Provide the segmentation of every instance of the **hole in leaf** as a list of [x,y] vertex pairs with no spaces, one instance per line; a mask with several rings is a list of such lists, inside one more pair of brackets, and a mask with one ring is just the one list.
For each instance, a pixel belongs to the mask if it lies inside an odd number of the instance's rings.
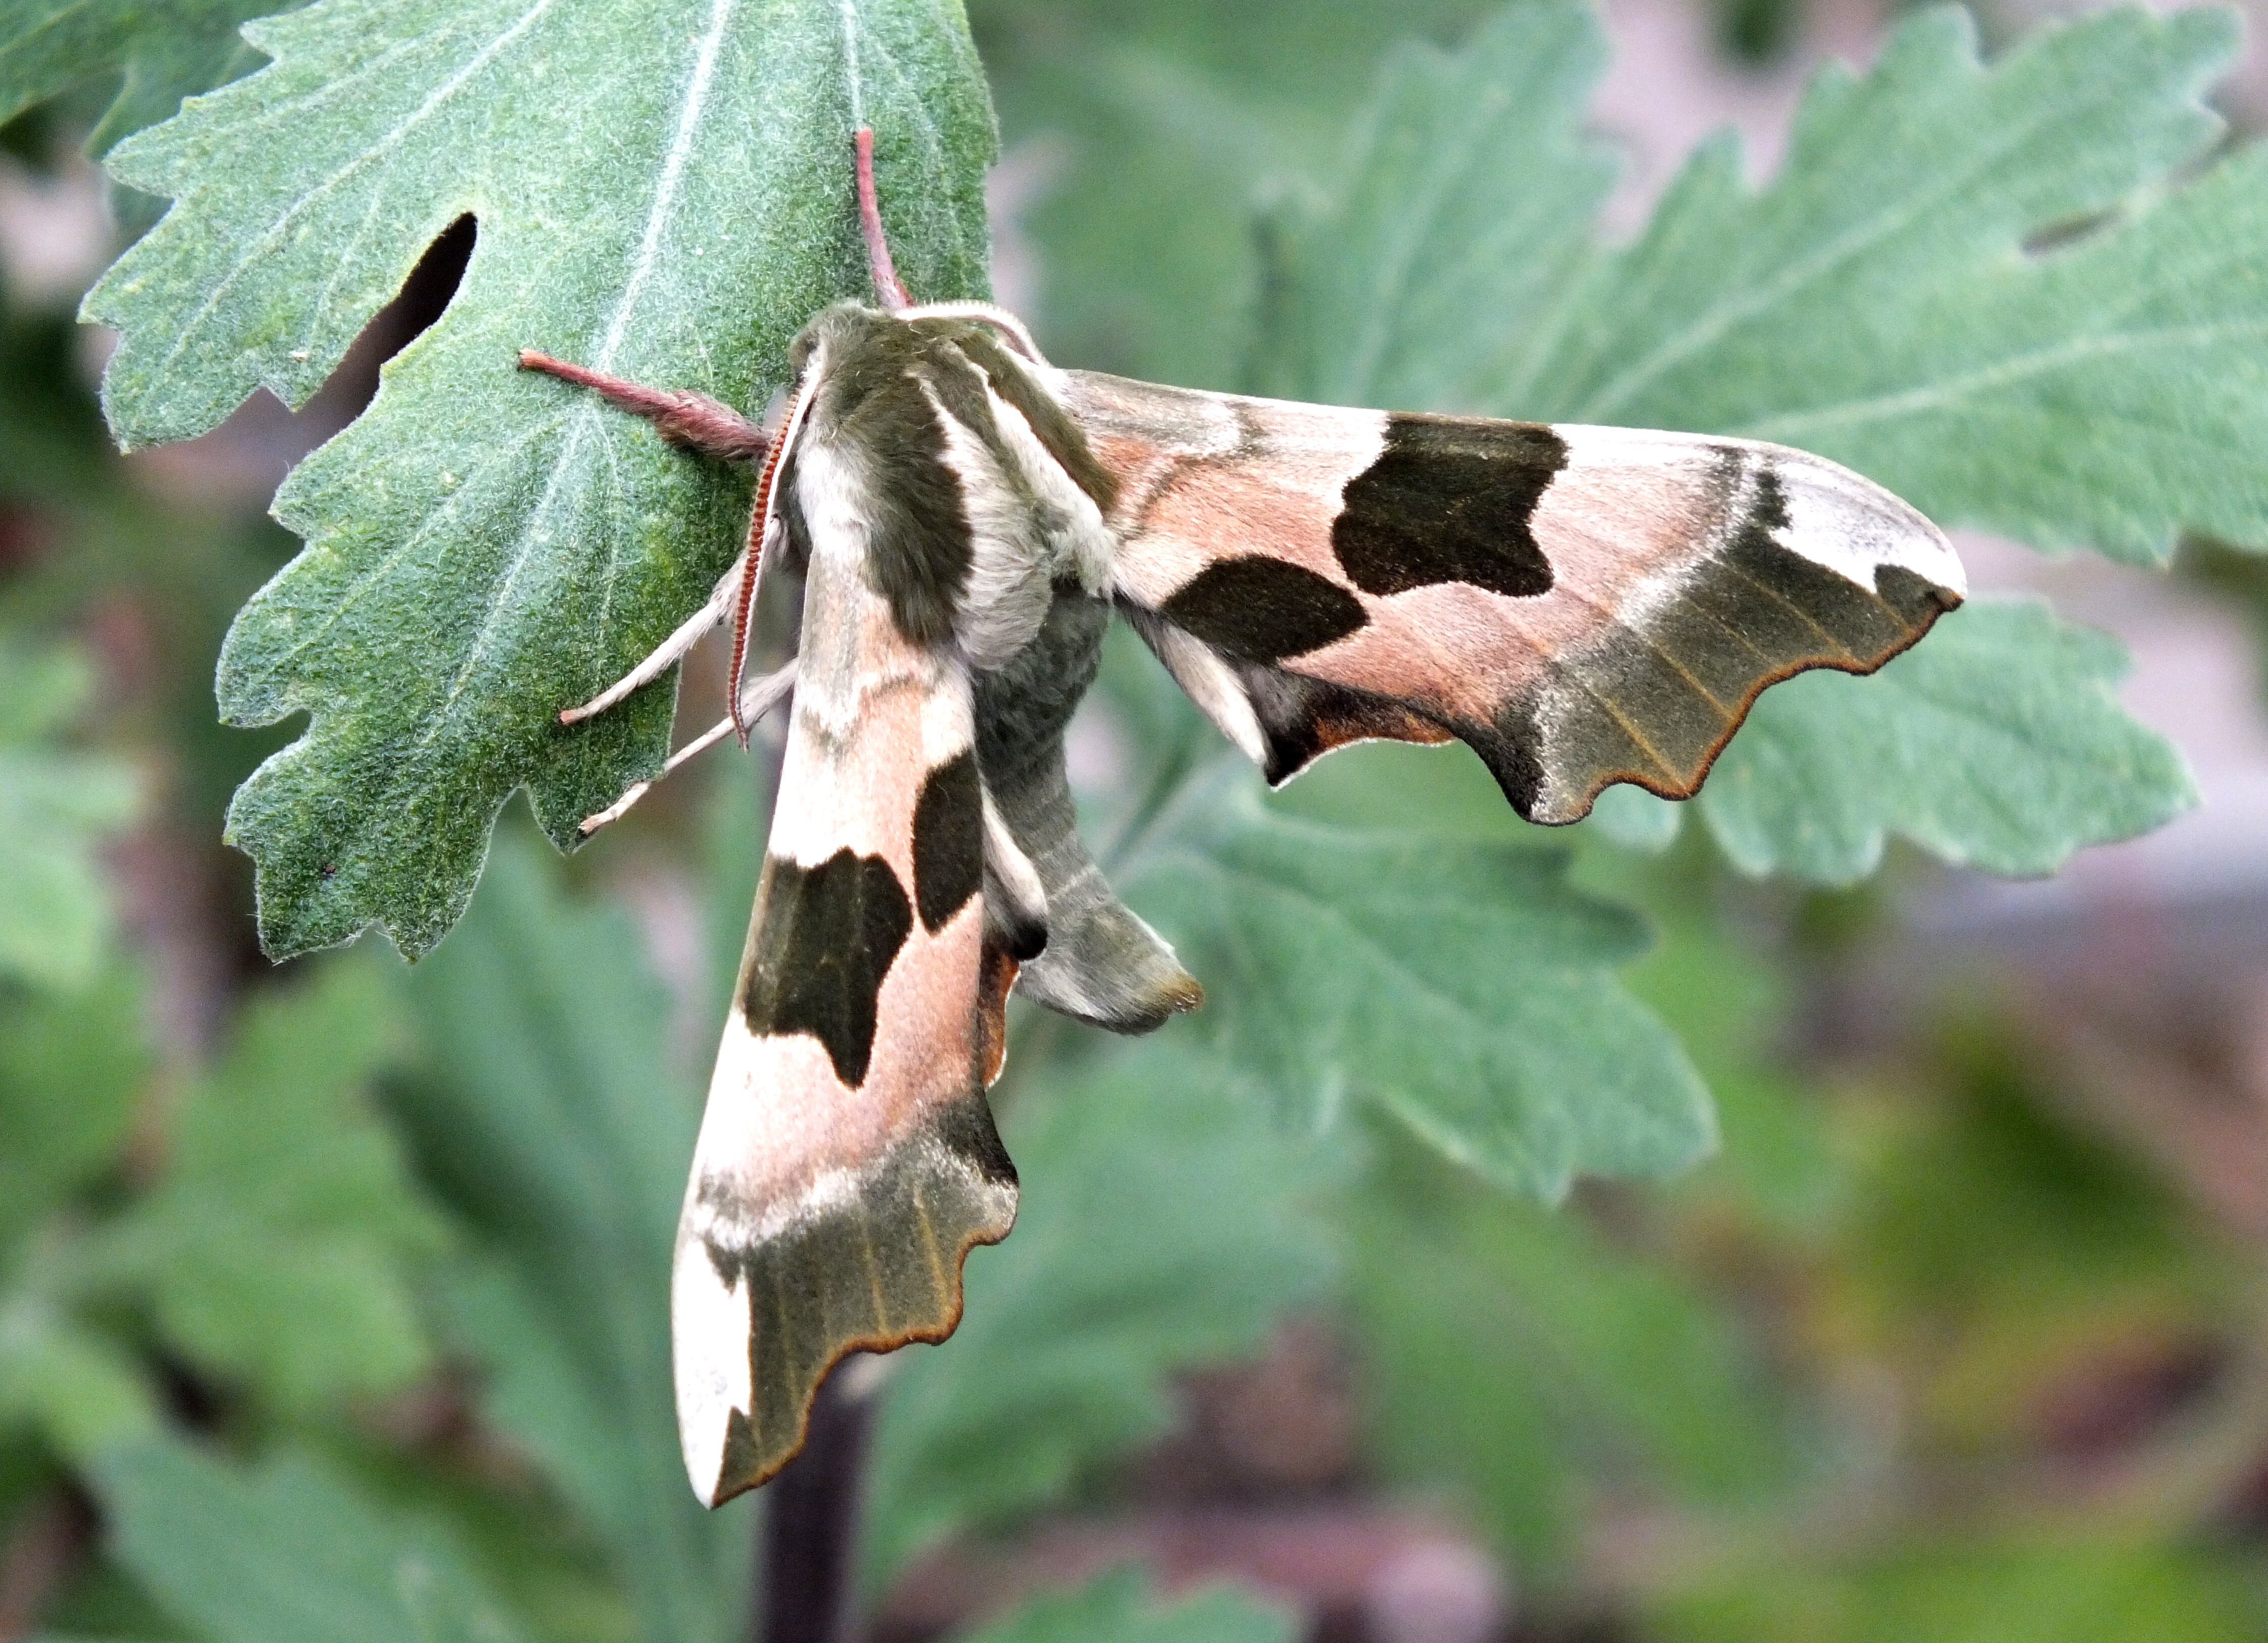
[[324,409],[335,418],[335,425],[320,438],[327,438],[362,412],[377,393],[380,367],[438,320],[453,299],[468,266],[478,236],[475,219],[469,213],[458,218],[431,244],[394,299],[372,317],[332,376],[298,415],[307,420]]
[[330,377],[298,412],[289,411],[265,391],[255,393],[217,429],[197,438],[136,453],[132,460],[149,483],[185,498],[250,508],[264,506],[290,469],[309,453],[342,430],[366,409],[378,391],[380,367],[438,320],[450,305],[468,264],[478,234],[475,217],[460,216],[430,245],[395,296],[370,319]]

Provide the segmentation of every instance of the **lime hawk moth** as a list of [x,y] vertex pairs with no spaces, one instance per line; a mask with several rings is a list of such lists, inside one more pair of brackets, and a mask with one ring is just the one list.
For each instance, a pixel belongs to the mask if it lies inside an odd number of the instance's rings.
[[[1845,468],[1791,449],[1724,438],[1322,407],[1181,389],[1050,365],[1015,317],[982,303],[913,304],[895,274],[873,195],[871,132],[860,131],[852,173],[879,306],[841,301],[814,316],[791,348],[792,390],[775,433],[703,394],[639,387],[527,351],[519,363],[596,391],[695,453],[760,466],[747,546],[710,602],[624,680],[562,721],[586,718],[663,673],[710,627],[733,623],[731,716],[672,764],[793,694],[783,772],[755,910],[685,1198],[673,1274],[673,1335],[681,1445],[696,1492],[712,1506],[764,1480],[796,1453],[818,1383],[844,1355],[946,1337],[959,1322],[962,1257],[1011,1230],[1018,1187],[983,1095],[1002,1065],[1008,991],[1117,1032],[1147,1032],[1202,997],[1166,943],[1116,898],[1075,834],[1062,740],[1114,612],[1127,619],[1200,709],[1277,784],[1331,749],[1364,738],[1468,744],[1528,821],[1573,822],[1610,782],[1688,797],[1764,688],[1808,667],[1867,673],[1917,641],[1964,593],[1963,571],[1941,534],[1911,506]],[[777,674],[743,678],[752,600],[772,567],[805,578],[799,653]]]

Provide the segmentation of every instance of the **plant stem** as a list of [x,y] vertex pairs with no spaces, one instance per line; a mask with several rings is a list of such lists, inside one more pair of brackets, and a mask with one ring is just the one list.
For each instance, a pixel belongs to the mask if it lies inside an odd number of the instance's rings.
[[802,1452],[763,1491],[761,1596],[754,1643],[843,1643],[855,1635],[851,1574],[878,1376],[858,1373],[873,1365],[863,1356],[838,1367],[821,1384],[813,1404]]

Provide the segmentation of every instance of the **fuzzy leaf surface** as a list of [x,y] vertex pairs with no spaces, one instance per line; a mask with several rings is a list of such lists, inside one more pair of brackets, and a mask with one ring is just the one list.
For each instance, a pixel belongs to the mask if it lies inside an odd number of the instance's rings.
[[1902,494],[1942,524],[1984,527],[2049,550],[2083,546],[2139,563],[2162,562],[2183,527],[2268,542],[2268,285],[2254,274],[2268,247],[2268,166],[2249,151],[2176,188],[2172,174],[2203,154],[2221,129],[2202,93],[2232,62],[2238,37],[2233,13],[2207,8],[2161,17],[2127,8],[2038,29],[1990,66],[1980,66],[1967,12],[1935,11],[1901,27],[1864,77],[1823,70],[1799,110],[1780,173],[1760,193],[1744,187],[1732,144],[1705,145],[1666,197],[1639,244],[1600,262],[1561,312],[1543,320],[1534,362],[1505,379],[1498,402],[1555,420],[1692,429],[1789,442],[1847,463]]
[[241,614],[222,656],[217,689],[225,716],[247,725],[311,711],[310,733],[261,767],[231,808],[230,835],[258,864],[262,941],[278,955],[338,941],[377,921],[412,955],[430,948],[464,910],[499,807],[523,785],[555,843],[575,844],[578,822],[659,765],[674,693],[667,684],[584,726],[561,728],[554,715],[615,678],[696,606],[739,548],[747,479],[666,448],[647,426],[557,382],[516,371],[522,347],[757,409],[783,375],[785,346],[813,311],[839,295],[870,296],[852,204],[851,129],[873,125],[885,214],[902,275],[924,298],[982,295],[987,252],[980,180],[996,142],[973,51],[953,0],[799,0],[760,9],[735,0],[681,0],[631,10],[589,0],[328,0],[247,33],[275,62],[112,151],[117,180],[177,203],[90,293],[85,313],[121,330],[104,388],[112,430],[129,447],[203,432],[257,387],[304,402],[442,230],[469,213],[479,241],[448,313],[390,364],[373,406],[288,479],[275,512],[310,544]]
[[1565,854],[1521,841],[1346,828],[1284,814],[1259,801],[1242,766],[1194,783],[1112,873],[1173,941],[1211,998],[1188,1029],[1225,1058],[1234,1075],[1307,1126],[1324,1127],[1356,1101],[1381,1109],[1454,1160],[1513,1190],[1553,1199],[1576,1174],[1666,1174],[1708,1151],[1715,1137],[1705,1090],[1673,1035],[1621,986],[1612,972],[1646,950],[1649,934],[1637,915],[1567,886]]
[[1008,1102],[1004,1130],[1024,1184],[1015,1234],[1000,1247],[970,1253],[963,1322],[949,1342],[902,1352],[877,1430],[865,1534],[869,1582],[879,1588],[915,1551],[955,1529],[991,1524],[1057,1499],[1083,1472],[1160,1434],[1173,1418],[1170,1377],[1179,1370],[1255,1351],[1286,1310],[1315,1296],[1331,1269],[1329,1241],[1311,1201],[1326,1166],[1319,1153],[1274,1130],[1260,1106],[1226,1095],[1214,1065],[1152,1044],[1084,1079],[1059,1057],[1047,1069],[1047,1084]]
[[1949,861],[2005,874],[2047,874],[2079,847],[2145,833],[2194,807],[2198,793],[2178,750],[2124,713],[2114,693],[2127,660],[2117,639],[2058,619],[2036,600],[1977,600],[1944,618],[1928,639],[1868,680],[1823,672],[1789,682],[1763,696],[1697,801],[1718,844],[1749,873],[1783,872],[1819,883],[1849,884],[1873,873],[1892,831]]

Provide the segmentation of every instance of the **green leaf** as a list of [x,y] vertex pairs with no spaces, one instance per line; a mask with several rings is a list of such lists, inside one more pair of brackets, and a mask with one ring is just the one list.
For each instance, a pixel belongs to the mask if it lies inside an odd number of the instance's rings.
[[[1988,524],[2049,548],[2080,542],[2147,558],[2186,525],[2268,540],[2268,297],[2226,270],[2268,248],[2268,180],[2249,156],[2162,198],[2152,194],[2219,129],[2198,95],[2230,49],[2225,14],[2114,12],[2041,32],[1989,70],[1977,66],[1967,23],[1948,12],[1909,23],[1863,80],[1830,69],[1814,85],[1774,183],[1751,194],[1725,144],[1699,153],[1637,246],[1611,255],[1578,248],[1601,179],[1580,165],[1576,119],[1596,60],[1596,26],[1580,7],[1550,5],[1513,11],[1452,58],[1417,52],[1385,74],[1336,195],[1284,231],[1263,349],[1277,393],[1746,434],[1791,441],[1852,463],[1948,520]],[[1963,611],[1876,681],[1809,675],[1766,694],[1698,800],[1718,841],[1741,866],[1842,883],[1874,869],[1886,832],[1902,833],[1948,859],[2013,873],[2048,872],[2077,847],[2154,828],[2195,801],[2178,755],[2122,714],[2104,688],[2121,667],[2108,641],[2058,626],[2043,610],[2001,606]],[[1609,799],[1598,830],[1639,849],[1667,846],[1677,813],[1634,791]],[[1529,97],[1492,123],[1467,114],[1484,86],[1528,75]],[[2028,239],[2106,219],[2062,248],[2027,254]],[[1535,223],[1529,242],[1491,240],[1497,220]]]
[[445,1227],[409,1180],[394,1136],[368,1107],[364,1090],[392,1050],[397,1010],[387,976],[366,959],[328,964],[307,984],[247,1006],[226,1055],[183,1095],[173,1130],[171,1163],[160,1185],[107,1234],[111,1261],[152,1293],[161,1327],[194,1362],[223,1375],[244,1377],[289,1408],[308,1408],[339,1396],[396,1390],[423,1372],[431,1359],[412,1288],[416,1262],[442,1247]]
[[488,1261],[455,1286],[452,1330],[488,1367],[487,1412],[535,1457],[612,1552],[645,1638],[721,1643],[740,1634],[754,1536],[745,1507],[704,1513],[687,1485],[676,1435],[669,1359],[668,1277],[674,1231],[698,1118],[698,1091],[673,1065],[668,1004],[644,961],[643,945],[619,910],[579,905],[562,894],[559,868],[524,839],[502,842],[472,913],[446,947],[412,972],[408,988],[428,1053],[428,1071],[399,1094],[426,1173],[482,1237]]
[[1734,1587],[1705,1587],[1653,1604],[1646,1635],[1670,1643],[1907,1643],[1924,1637],[1934,1643],[2124,1643],[2146,1637],[2156,1643],[2216,1643],[2258,1635],[2268,1617],[2250,1567],[2208,1551],[2160,1547],[2097,1531],[2059,1537],[1954,1542],[1911,1547],[1845,1567],[1822,1570],[1776,1561],[1767,1573]]
[[1679,1196],[1700,1200],[1703,1216],[1725,1201],[1779,1234],[1815,1238],[1843,1197],[1847,1177],[1828,1133],[1826,1106],[1778,1053],[1793,1032],[1792,980],[1713,917],[1706,876],[1680,872],[1674,862],[1661,874],[1681,880],[1682,898],[1657,897],[1651,906],[1662,935],[1654,951],[1624,973],[1626,984],[1675,1031],[1707,1083],[1723,1131],[1723,1145],[1714,1159],[1678,1189]]
[[[1484,85],[1555,65],[1538,94],[1550,117],[1460,128],[1406,64],[1381,85],[1373,129],[1440,130],[1427,152],[1358,145],[1359,173],[1287,244],[1282,277],[1302,349],[1278,336],[1297,391],[1569,421],[1687,429],[1778,439],[1849,462],[1946,522],[1984,526],[2049,549],[2084,544],[2132,560],[2161,560],[2183,527],[2257,542],[2268,534],[2268,292],[2242,275],[2268,249],[2268,177],[2257,153],[2228,160],[2183,188],[2167,185],[2220,130],[2200,96],[2236,47],[2232,13],[2114,11],[2037,30],[1990,68],[1979,67],[1967,13],[1940,10],[1902,26],[1864,77],[1831,67],[1815,79],[1772,183],[1749,191],[1729,140],[1703,146],[1629,250],[1595,256],[1571,280],[1567,236],[1584,200],[1565,181],[1597,26],[1572,6],[1484,32],[1454,63],[1422,64],[1437,85]],[[1476,255],[1491,222],[1521,214],[1546,225],[1535,242]],[[1364,305],[1406,313],[1388,347],[1368,346]],[[1441,269],[1442,301],[1410,303],[1410,270]],[[1495,217],[1429,181],[1462,177]]]
[[85,312],[122,331],[104,385],[111,427],[129,446],[202,432],[259,386],[296,406],[312,394],[436,235],[465,213],[478,219],[478,245],[450,311],[390,365],[372,409],[293,473],[276,512],[311,545],[242,612],[222,657],[218,689],[225,714],[249,725],[311,711],[311,733],[261,767],[231,809],[230,836],[258,863],[262,940],[278,955],[340,940],[376,920],[412,955],[430,948],[465,908],[498,808],[523,784],[556,844],[577,843],[578,821],[659,767],[671,717],[669,687],[570,731],[554,715],[618,675],[697,606],[738,548],[747,479],[666,448],[647,425],[513,364],[522,346],[755,409],[783,376],[787,343],[817,306],[868,288],[851,201],[850,131],[873,124],[884,210],[902,274],[924,298],[981,295],[986,259],[981,177],[996,144],[972,49],[953,0],[798,0],[766,8],[694,0],[629,10],[598,0],[329,0],[248,32],[276,62],[113,151],[114,176],[178,203],[90,294]]
[[290,1455],[248,1472],[223,1463],[176,1440],[155,1440],[113,1450],[92,1467],[92,1478],[111,1529],[113,1553],[166,1608],[216,1643],[512,1643],[524,1633],[470,1572],[464,1551],[438,1524],[398,1521],[311,1457]]
[[66,752],[57,736],[85,704],[94,683],[90,667],[77,655],[63,651],[33,652],[0,634],[0,836],[8,841],[8,870],[0,876],[0,978],[11,976],[45,986],[70,990],[90,982],[99,963],[112,917],[107,882],[94,858],[95,844],[133,818],[141,785],[127,765],[110,758]]
[[86,1328],[72,1316],[36,1272],[0,1295],[0,1429],[33,1428],[54,1453],[85,1463],[120,1442],[139,1440],[158,1430],[162,1422],[156,1394],[144,1367],[114,1342]]
[[[2173,172],[2200,156],[2220,129],[2200,96],[2233,58],[2238,37],[2233,13],[2201,9],[2161,18],[2129,8],[2036,30],[1992,67],[1980,69],[1967,12],[1938,11],[1901,27],[1865,77],[1823,70],[1806,98],[1778,174],[1760,194],[1744,188],[1731,144],[1705,146],[1665,199],[1639,244],[1604,262],[1566,306],[1532,325],[1544,343],[1501,386],[1498,402],[1557,420],[1691,428],[1789,442],[1858,467],[1946,524],[1979,525],[2048,549],[2085,544],[2132,561],[2162,561],[2183,527],[2260,542],[2268,532],[2268,291],[2245,275],[2268,249],[2268,175],[2257,153],[2224,163],[2191,185],[2161,195]],[[2095,225],[2074,243],[2028,254],[2027,244]]]
[[1824,672],[1793,680],[1765,694],[1721,758],[1697,802],[1725,854],[1749,873],[1784,872],[1823,883],[1851,883],[1878,866],[1886,833],[1897,832],[1946,860],[2009,874],[2046,874],[2080,846],[2132,836],[2162,824],[2198,802],[2184,762],[2172,745],[2124,714],[2113,689],[2127,669],[2124,649],[2109,636],[2060,622],[2036,600],[1977,600],[1942,619],[1927,640],[1868,680]]
[[0,124],[30,107],[85,82],[123,71],[121,91],[90,139],[90,150],[99,155],[128,135],[173,115],[182,99],[241,77],[263,60],[238,33],[247,18],[291,10],[306,0],[19,0],[0,26]]
[[1323,210],[1286,211],[1271,220],[1277,277],[1263,289],[1256,392],[1339,403],[1447,407],[1484,403],[1506,375],[1505,350],[1526,335],[1529,315],[1557,300],[1588,253],[1591,223],[1614,182],[1611,154],[1581,129],[1588,92],[1606,65],[1606,45],[1584,0],[1536,0],[1503,10],[1454,55],[1409,41],[1388,57],[1333,175],[1344,180]]
[[1521,842],[1335,828],[1263,807],[1240,764],[1191,785],[1111,872],[1172,939],[1211,998],[1189,1028],[1281,1109],[1320,1127],[1354,1101],[1381,1109],[1456,1160],[1512,1190],[1557,1198],[1575,1174],[1661,1174],[1707,1152],[1715,1137],[1706,1093],[1673,1036],[1617,984],[1612,969],[1645,951],[1649,937],[1636,915],[1568,888],[1565,854]]
[[1148,1596],[1145,1579],[1137,1571],[1123,1570],[1103,1576],[1075,1593],[1046,1595],[1032,1599],[1006,1616],[966,1635],[966,1643],[1291,1643],[1300,1631],[1292,1616],[1245,1594],[1225,1588],[1205,1591],[1160,1604]]
[[1377,1449],[1390,1474],[1414,1482],[1448,1482],[1488,1529],[1534,1566],[1565,1554],[1596,1477],[1646,1477],[1687,1498],[1723,1501],[1783,1478],[1789,1463],[1780,1408],[1729,1317],[1663,1265],[1609,1249],[1575,1217],[1481,1193],[1404,1146],[1360,1205],[1354,1311],[1363,1329]]
[[128,973],[112,969],[80,992],[58,994],[0,991],[0,1260],[18,1237],[52,1208],[111,1167],[126,1141],[150,1059],[143,1041],[141,991]]
[[1255,201],[1277,196],[1332,158],[1335,136],[1386,50],[1408,35],[1451,33],[1491,9],[1484,0],[1409,0],[1388,8],[1363,0],[1223,4],[1209,0],[1152,0],[1138,6],[975,0],[969,8],[1014,158],[1004,191],[1041,248],[1038,313],[1050,351],[1080,365],[1164,381],[1228,389],[1240,386],[1258,265],[1248,217]]
[[1172,1416],[1168,1378],[1179,1370],[1255,1351],[1286,1309],[1314,1295],[1330,1268],[1329,1238],[1307,1205],[1327,1160],[1272,1129],[1255,1104],[1236,1101],[1206,1063],[1156,1045],[1112,1058],[1101,1075],[1077,1079],[1059,1058],[1043,1069],[1049,1089],[1032,1088],[1008,1105],[1005,1129],[1024,1185],[1016,1231],[1003,1246],[970,1254],[964,1320],[950,1342],[901,1352],[875,1437],[865,1537],[869,1583],[877,1588],[920,1547],[962,1526],[995,1523],[1056,1499],[1079,1477],[1162,1432]]

